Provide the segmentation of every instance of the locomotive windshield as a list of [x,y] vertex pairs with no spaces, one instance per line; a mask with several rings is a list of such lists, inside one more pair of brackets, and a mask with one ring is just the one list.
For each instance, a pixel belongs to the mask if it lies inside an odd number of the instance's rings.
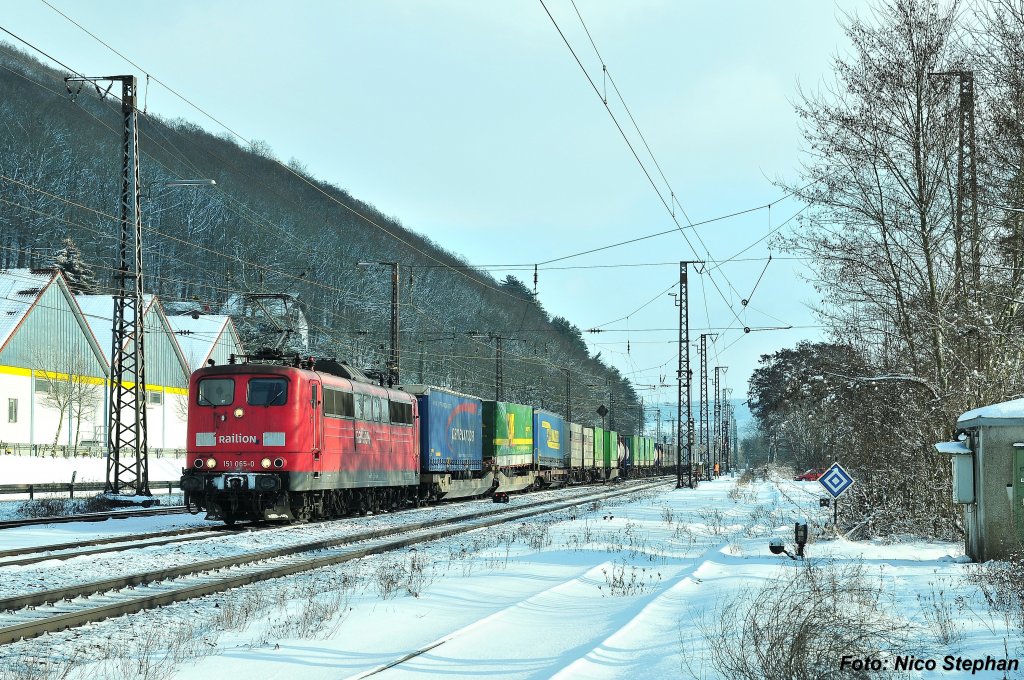
[[260,406],[285,405],[287,399],[287,380],[282,378],[251,378],[248,383],[247,401],[249,405]]
[[208,378],[199,381],[197,404],[202,405],[215,406],[232,404],[234,399],[234,383],[233,379],[215,378]]

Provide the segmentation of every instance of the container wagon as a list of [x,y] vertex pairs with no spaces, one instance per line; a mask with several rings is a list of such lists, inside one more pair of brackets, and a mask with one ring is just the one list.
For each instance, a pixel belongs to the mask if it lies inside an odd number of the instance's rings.
[[534,463],[537,473],[535,484],[537,488],[559,482],[564,482],[566,478],[565,458],[567,454],[568,438],[568,432],[564,419],[559,415],[539,409],[535,409],[533,415],[534,455]]
[[594,461],[594,446],[595,428],[583,426],[582,431],[582,481],[586,482],[590,481],[594,481],[595,468]]
[[536,480],[536,467],[534,463],[534,443],[533,436],[534,426],[533,407],[525,405],[485,400],[482,404],[483,460],[485,468],[491,470],[494,476],[495,491],[510,492],[526,489],[534,485]]
[[443,388],[425,385],[407,385],[399,388],[417,398],[420,418],[420,476],[421,498],[425,500],[447,499],[481,495],[490,492],[494,485],[494,472],[484,469],[482,457],[483,442],[482,429],[482,401],[478,398],[462,394]]
[[584,465],[584,448],[583,425],[575,423],[568,423],[569,438],[568,447],[568,455],[565,463],[568,473],[570,482],[575,483],[579,483],[585,481],[586,477]]

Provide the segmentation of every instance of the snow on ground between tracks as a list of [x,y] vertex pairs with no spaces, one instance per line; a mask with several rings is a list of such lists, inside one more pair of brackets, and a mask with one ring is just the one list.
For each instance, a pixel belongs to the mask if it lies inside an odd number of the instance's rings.
[[[899,542],[830,540],[820,536],[831,511],[819,508],[817,483],[759,482],[740,486],[725,477],[692,490],[666,487],[497,527],[209,597],[10,646],[0,652],[51,664],[56,673],[62,658],[74,657],[81,677],[118,677],[123,669],[142,676],[195,680],[226,675],[255,678],[335,678],[373,676],[384,678],[443,676],[522,678],[573,678],[724,677],[711,663],[705,633],[723,604],[743,593],[777,583],[800,566],[767,550],[769,536],[783,536],[792,551],[793,522],[807,519],[813,528],[807,556],[822,563],[859,564],[882,586],[895,609],[884,613],[913,625],[920,635],[928,635],[937,602],[958,618],[959,634],[954,641],[922,643],[905,653],[925,650],[940,663],[945,653],[973,657],[1019,658],[1019,630],[989,609],[968,576],[970,568],[958,544],[906,538]],[[938,671],[909,677],[1003,677],[999,674]]]

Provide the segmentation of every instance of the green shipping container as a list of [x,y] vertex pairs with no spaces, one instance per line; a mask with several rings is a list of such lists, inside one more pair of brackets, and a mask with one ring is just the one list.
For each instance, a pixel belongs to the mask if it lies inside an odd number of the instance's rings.
[[605,469],[618,468],[618,434],[614,431],[608,431],[604,440],[605,445],[604,450],[603,465]]
[[604,466],[605,444],[605,440],[607,437],[607,432],[603,429],[595,426],[593,438],[593,464],[594,468],[601,468]]
[[531,406],[503,402],[483,401],[482,408],[483,457],[485,464],[495,465],[499,467],[526,466],[533,464],[533,410]]

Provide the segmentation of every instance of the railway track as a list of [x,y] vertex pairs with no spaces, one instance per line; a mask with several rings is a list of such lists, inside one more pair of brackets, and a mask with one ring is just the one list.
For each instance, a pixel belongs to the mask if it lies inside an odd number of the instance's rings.
[[39,546],[34,546],[0,551],[0,568],[11,566],[23,566],[51,560],[64,560],[82,556],[130,550],[223,536],[238,535],[239,530],[228,530],[218,526],[200,526],[155,532],[132,536],[119,536]]
[[665,485],[666,481],[643,481],[598,491],[570,499],[542,500],[472,512],[441,520],[435,519],[287,546],[79,585],[1,599],[0,610],[8,612],[0,616],[0,645],[109,618],[199,597],[260,581],[286,576],[483,528]]
[[0,521],[0,529],[16,528],[20,527],[45,524],[77,522],[93,522],[134,517],[157,516],[183,513],[188,511],[185,506],[163,506],[151,508],[144,508],[128,510],[114,510],[92,513],[85,513],[72,515],[17,519]]

